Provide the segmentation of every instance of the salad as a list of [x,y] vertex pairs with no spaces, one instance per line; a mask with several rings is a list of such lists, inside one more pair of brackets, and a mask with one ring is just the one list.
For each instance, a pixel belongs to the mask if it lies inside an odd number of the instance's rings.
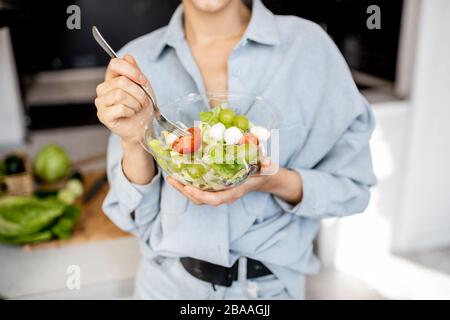
[[270,132],[266,128],[254,125],[244,114],[237,114],[231,109],[218,106],[211,111],[205,111],[199,112],[198,118],[193,127],[187,128],[191,135],[179,137],[172,133],[163,130],[160,136],[147,142],[156,160],[162,169],[181,181],[187,183],[204,190],[220,190],[243,181],[248,176],[259,169],[259,157],[264,154],[264,143],[270,138]]

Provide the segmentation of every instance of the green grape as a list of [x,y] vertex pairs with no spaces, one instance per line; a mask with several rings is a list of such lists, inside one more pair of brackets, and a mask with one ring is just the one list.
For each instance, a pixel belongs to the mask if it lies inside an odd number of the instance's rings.
[[220,113],[219,117],[220,123],[221,121],[224,125],[228,126],[232,125],[235,117],[235,114],[233,110],[231,109],[223,109]]
[[234,126],[235,126],[239,128],[244,131],[247,131],[249,126],[249,122],[248,118],[244,115],[239,115],[234,118]]

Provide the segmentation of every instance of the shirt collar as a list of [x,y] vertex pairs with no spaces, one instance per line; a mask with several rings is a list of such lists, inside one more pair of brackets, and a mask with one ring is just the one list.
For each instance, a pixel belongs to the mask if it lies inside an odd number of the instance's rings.
[[243,40],[247,39],[259,43],[267,45],[280,45],[280,38],[278,28],[276,23],[274,14],[270,10],[266,8],[260,0],[252,0],[252,15],[249,24],[245,33],[244,32]]
[[[241,41],[248,40],[267,45],[276,45],[280,44],[280,38],[274,15],[262,4],[260,0],[252,0],[252,13],[250,21]],[[177,43],[182,42],[185,38],[183,23],[183,8],[181,3],[175,11],[161,39],[154,47],[149,50],[149,56],[152,60],[156,60],[165,48],[167,46],[175,47]]]

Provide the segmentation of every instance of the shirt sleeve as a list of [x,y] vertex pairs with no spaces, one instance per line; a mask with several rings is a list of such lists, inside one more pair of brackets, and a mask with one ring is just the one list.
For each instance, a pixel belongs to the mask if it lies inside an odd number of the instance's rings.
[[323,40],[321,51],[317,56],[323,59],[318,63],[321,67],[317,68],[314,79],[319,90],[319,94],[310,107],[314,109],[313,116],[307,120],[310,122],[306,140],[289,160],[287,167],[297,172],[301,176],[303,184],[303,197],[301,202],[294,206],[274,196],[276,202],[287,212],[311,218],[321,218],[347,215],[364,211],[368,204],[370,197],[369,187],[376,183],[376,178],[373,172],[369,141],[375,125],[373,114],[370,106],[357,89],[345,61],[338,50],[329,38],[322,35]]
[[107,156],[107,173],[110,186],[110,189],[103,203],[103,210],[108,217],[121,229],[125,231],[134,233],[138,235],[141,234],[147,230],[159,211],[159,206],[161,186],[161,171],[155,166],[157,172],[150,183],[146,185],[138,185],[130,182],[124,174],[122,166],[122,150],[120,142],[120,138],[112,134],[109,141]]

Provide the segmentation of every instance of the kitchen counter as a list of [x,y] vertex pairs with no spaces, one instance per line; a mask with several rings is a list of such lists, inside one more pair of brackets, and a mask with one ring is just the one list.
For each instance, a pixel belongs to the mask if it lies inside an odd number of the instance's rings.
[[[87,235],[80,232],[75,239],[42,244],[35,247],[30,247],[26,250],[19,246],[0,245],[0,297],[5,298],[85,298],[120,298],[129,297],[132,293],[134,277],[137,269],[139,258],[139,251],[136,239],[132,237],[126,237],[111,225],[107,226],[108,221],[101,211],[101,199],[96,199],[97,203],[90,207],[90,214],[95,217],[96,224],[101,223],[96,234],[93,224],[84,225],[83,229],[91,230]],[[74,162],[106,152],[107,141],[109,134],[108,130],[102,126],[87,126],[82,127],[40,131],[34,132],[30,135],[28,143],[24,147],[32,157],[40,147],[48,143],[58,143],[66,149]],[[71,290],[67,288],[66,283],[70,275],[66,269],[72,265],[80,266],[81,276],[81,288],[77,290]],[[105,161],[100,161],[83,167],[83,172],[98,172],[105,169]],[[0,153],[7,153],[9,150],[1,150]],[[112,231],[113,235],[108,237]]]
[[[19,246],[0,245],[0,295],[4,298],[52,298],[56,299],[61,298],[126,298],[132,294],[133,282],[140,256],[137,241],[132,236],[119,239],[100,241],[51,249],[28,251]],[[67,288],[66,282],[71,274],[67,273],[67,268],[72,265],[80,266],[81,284],[80,289],[71,290]]]
[[[71,237],[65,240],[53,240],[31,245],[21,246],[0,245],[0,296],[7,298],[84,298],[119,298],[128,297],[132,294],[133,280],[139,259],[139,252],[137,242],[131,235],[120,230],[103,214],[101,207],[109,187],[105,184],[90,201],[82,205],[82,213]],[[103,173],[92,172],[84,174],[85,188],[87,191]],[[66,284],[74,275],[74,266],[80,273],[80,288],[76,290]]]

